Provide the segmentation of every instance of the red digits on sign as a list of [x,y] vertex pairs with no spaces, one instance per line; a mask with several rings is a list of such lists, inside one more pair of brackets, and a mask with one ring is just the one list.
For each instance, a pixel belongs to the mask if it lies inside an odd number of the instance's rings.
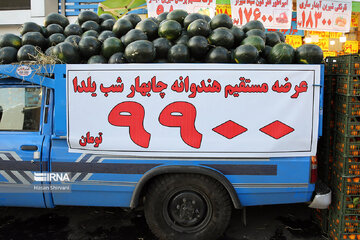
[[148,148],[150,140],[151,134],[147,132],[144,128],[143,123],[145,112],[144,108],[141,104],[134,102],[122,102],[114,107],[109,113],[108,118],[109,123],[115,126],[124,127],[129,127],[129,134],[132,141],[136,144],[144,148]]
[[166,106],[160,114],[159,121],[162,125],[170,127],[180,127],[180,131],[181,137],[185,143],[194,148],[200,148],[201,143],[202,139],[202,134],[197,131],[195,127],[196,112],[196,108],[192,104],[185,102],[175,102]]
[[160,6],[159,4],[156,11],[157,15],[163,14],[162,13],[164,12],[164,8],[163,5],[160,4]]

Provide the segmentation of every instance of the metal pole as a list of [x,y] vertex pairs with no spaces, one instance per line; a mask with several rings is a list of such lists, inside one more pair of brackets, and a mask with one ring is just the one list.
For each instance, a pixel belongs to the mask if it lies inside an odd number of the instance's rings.
[[61,0],[61,13],[64,17],[65,15],[65,0]]

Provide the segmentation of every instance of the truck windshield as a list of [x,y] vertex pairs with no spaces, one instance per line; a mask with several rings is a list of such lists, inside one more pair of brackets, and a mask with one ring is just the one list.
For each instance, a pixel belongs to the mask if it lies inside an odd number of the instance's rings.
[[41,107],[42,93],[42,89],[34,87],[8,87],[6,88],[0,88],[0,131],[38,131],[40,124]]

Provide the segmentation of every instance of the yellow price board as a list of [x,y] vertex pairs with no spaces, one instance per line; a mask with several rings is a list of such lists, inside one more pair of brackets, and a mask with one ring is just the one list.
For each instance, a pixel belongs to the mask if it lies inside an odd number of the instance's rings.
[[334,51],[325,51],[323,52],[324,58],[329,57],[333,57],[337,56],[337,53]]
[[352,15],[351,18],[351,27],[358,27],[359,24],[358,17],[357,15]]
[[230,16],[231,18],[231,5],[227,4],[217,4],[216,7],[216,14],[220,14],[224,13]]
[[340,38],[341,37],[343,33],[339,32],[330,32],[330,38]]
[[301,46],[302,44],[302,37],[299,35],[286,35],[286,43],[290,45],[294,48],[297,48]]
[[328,38],[330,34],[329,32],[317,31],[309,31],[309,34],[312,35],[318,35],[320,39],[321,38]]
[[350,54],[354,53],[358,53],[358,41],[348,41],[344,43],[343,48],[344,52],[346,53],[350,53]]
[[329,49],[329,39],[327,38],[320,38],[318,42],[314,42],[313,44],[317,45],[324,51],[328,51]]

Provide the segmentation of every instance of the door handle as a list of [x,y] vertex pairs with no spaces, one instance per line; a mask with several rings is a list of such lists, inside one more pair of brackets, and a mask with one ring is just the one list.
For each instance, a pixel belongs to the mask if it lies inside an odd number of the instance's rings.
[[21,148],[21,150],[28,151],[37,151],[38,149],[39,148],[35,145],[23,145],[19,148]]

